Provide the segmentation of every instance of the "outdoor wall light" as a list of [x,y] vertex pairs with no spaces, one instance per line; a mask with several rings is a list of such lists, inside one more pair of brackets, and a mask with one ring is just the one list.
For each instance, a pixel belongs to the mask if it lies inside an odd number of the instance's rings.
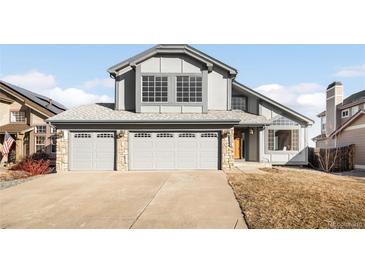
[[252,135],[254,134],[254,132],[253,128],[250,128],[249,130],[249,134]]

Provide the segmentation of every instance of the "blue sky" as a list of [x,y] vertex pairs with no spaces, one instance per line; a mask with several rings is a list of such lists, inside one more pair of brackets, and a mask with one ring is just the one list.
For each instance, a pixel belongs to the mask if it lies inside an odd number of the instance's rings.
[[[324,97],[325,87],[335,79],[343,82],[346,96],[358,91],[365,89],[365,45],[191,45],[202,51],[238,69],[237,80],[248,86],[257,90],[274,99],[295,109],[312,118],[323,109],[325,104]],[[107,68],[148,48],[153,45],[0,45],[0,78],[29,89],[52,97],[71,107],[75,105],[97,101],[109,101],[113,99],[114,94],[112,82],[106,72]],[[319,130],[317,124],[311,131],[311,136],[315,135]]]

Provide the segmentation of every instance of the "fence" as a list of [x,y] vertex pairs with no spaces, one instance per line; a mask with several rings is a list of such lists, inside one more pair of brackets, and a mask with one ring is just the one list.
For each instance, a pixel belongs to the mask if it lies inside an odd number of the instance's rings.
[[355,145],[351,145],[342,147],[326,149],[324,148],[309,148],[308,153],[308,158],[309,164],[313,167],[317,169],[321,169],[330,172],[335,171],[333,172],[338,172],[352,170],[354,167]]

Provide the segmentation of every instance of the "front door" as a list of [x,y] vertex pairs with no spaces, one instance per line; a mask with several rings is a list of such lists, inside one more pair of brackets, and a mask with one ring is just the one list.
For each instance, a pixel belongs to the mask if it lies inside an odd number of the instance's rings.
[[236,159],[234,160],[241,159],[241,137],[238,136],[234,138],[234,159]]

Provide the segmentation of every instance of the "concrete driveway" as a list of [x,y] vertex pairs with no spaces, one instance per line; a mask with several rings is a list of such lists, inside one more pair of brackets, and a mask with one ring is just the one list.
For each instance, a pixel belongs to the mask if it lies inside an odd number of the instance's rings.
[[223,172],[219,171],[191,172],[72,172],[42,176],[26,183],[0,191],[0,227],[5,228],[244,228],[245,224],[237,202]]

